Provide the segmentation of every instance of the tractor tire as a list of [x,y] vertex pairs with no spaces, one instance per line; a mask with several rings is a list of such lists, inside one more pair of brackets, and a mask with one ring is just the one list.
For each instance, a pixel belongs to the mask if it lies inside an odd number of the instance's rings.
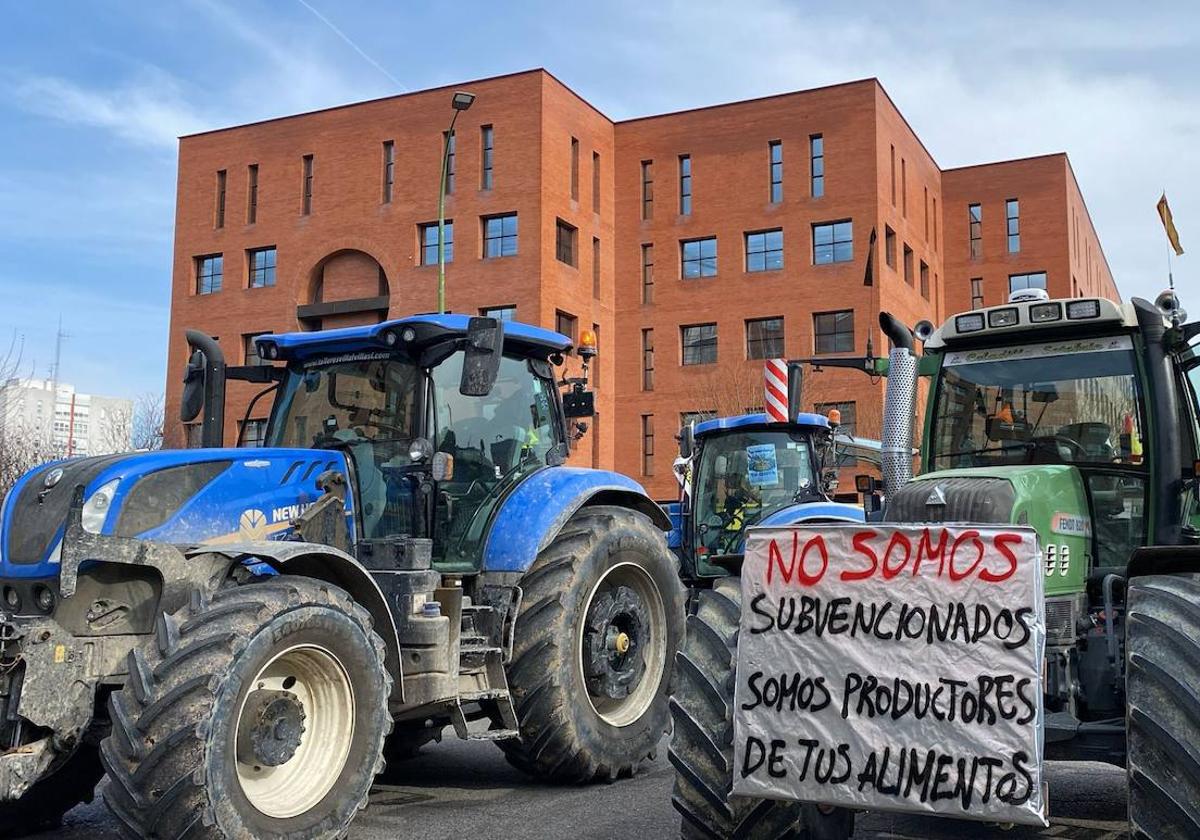
[[681,815],[681,837],[690,840],[774,840],[778,838],[803,838],[807,840],[843,840],[853,835],[854,813],[849,810],[785,801],[733,796],[731,792],[734,774],[733,715],[737,657],[737,642],[741,613],[741,588],[738,576],[719,578],[710,590],[698,594],[694,614],[688,617],[686,642],[676,658],[676,686],[670,705],[674,725],[668,758],[676,771],[671,803]]
[[1128,805],[1131,837],[1152,840],[1200,837],[1200,575],[1152,575],[1129,581],[1126,641],[1127,734],[1129,794]]
[[95,789],[104,774],[96,744],[84,742],[68,760],[51,775],[38,781],[18,800],[0,804],[0,838],[13,838],[56,829],[60,826],[66,813],[78,805],[91,802],[94,798]]
[[129,680],[110,700],[112,734],[101,743],[101,754],[109,779],[103,790],[104,799],[129,836],[141,838],[288,838],[294,840],[340,837],[366,802],[373,778],[383,767],[382,747],[392,725],[387,705],[392,681],[384,665],[384,643],[372,630],[370,617],[343,589],[315,579],[282,576],[220,590],[209,599],[196,591],[187,607],[158,619],[154,642],[129,654]]
[[521,579],[522,597],[507,674],[522,738],[498,743],[512,765],[534,776],[563,784],[630,777],[645,758],[652,758],[668,724],[667,704],[674,654],[683,637],[686,597],[675,560],[662,534],[645,515],[622,507],[598,506],[578,510]]

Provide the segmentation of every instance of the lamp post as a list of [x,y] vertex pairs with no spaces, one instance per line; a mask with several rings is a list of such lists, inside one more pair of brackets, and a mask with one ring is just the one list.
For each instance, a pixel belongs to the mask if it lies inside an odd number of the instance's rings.
[[439,185],[437,246],[438,252],[438,313],[446,313],[445,290],[445,258],[444,249],[445,227],[445,203],[449,153],[455,123],[459,114],[470,108],[476,98],[474,94],[463,91],[456,91],[452,97],[453,116],[445,136]]

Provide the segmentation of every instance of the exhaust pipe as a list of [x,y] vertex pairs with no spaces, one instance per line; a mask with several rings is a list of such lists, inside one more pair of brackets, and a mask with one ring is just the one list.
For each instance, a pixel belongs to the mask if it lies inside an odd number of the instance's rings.
[[225,362],[223,353],[217,342],[204,332],[188,329],[185,334],[192,351],[184,376],[184,386],[180,410],[180,419],[184,422],[190,422],[203,411],[201,434],[201,446],[205,448],[218,448],[224,446]]
[[888,313],[882,311],[879,316],[880,327],[892,342],[892,348],[889,352],[889,366],[884,405],[881,454],[881,468],[886,494],[892,495],[912,479],[912,456],[913,422],[918,372],[913,334],[903,323]]
[[801,411],[803,406],[802,400],[803,380],[803,365],[798,362],[788,362],[788,414],[789,422],[795,422],[798,415]]

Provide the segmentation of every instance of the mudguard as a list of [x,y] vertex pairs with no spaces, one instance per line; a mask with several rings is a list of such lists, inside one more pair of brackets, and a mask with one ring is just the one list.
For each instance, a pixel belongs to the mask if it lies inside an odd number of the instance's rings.
[[333,547],[311,543],[287,541],[258,541],[224,545],[197,546],[188,555],[217,554],[228,558],[231,562],[248,566],[252,571],[270,573],[259,565],[264,563],[276,573],[309,577],[328,582],[346,590],[372,617],[374,629],[384,641],[387,650],[385,664],[393,678],[393,699],[403,700],[403,691],[399,639],[394,619],[386,598],[370,572],[353,557]]
[[483,552],[482,570],[488,572],[523,572],[531,566],[539,553],[551,543],[574,513],[584,506],[601,504],[627,507],[647,515],[656,526],[665,532],[671,529],[671,521],[661,507],[650,499],[641,485],[628,477],[614,472],[570,467],[544,468],[532,474],[513,490],[502,503],[493,520]]

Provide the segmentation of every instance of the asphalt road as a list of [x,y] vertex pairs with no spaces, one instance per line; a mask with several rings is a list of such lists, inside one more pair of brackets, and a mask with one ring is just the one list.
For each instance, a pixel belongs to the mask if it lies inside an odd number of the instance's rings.
[[[493,744],[449,741],[427,747],[417,758],[394,767],[378,780],[368,809],[353,823],[350,840],[457,840],[475,838],[601,840],[672,840],[678,836],[678,819],[668,800],[673,776],[662,745],[657,759],[632,780],[590,787],[554,787],[535,782],[509,766]],[[1115,840],[1125,837],[1124,771],[1104,765],[1077,763],[1051,763],[1046,767],[1051,797],[1052,824],[1048,829],[1002,828],[973,823],[887,814],[861,814],[854,837],[884,840],[945,839],[966,837],[1005,840],[1051,837],[1069,840]],[[43,840],[116,840],[119,834],[99,801],[72,810],[61,830],[37,836]]]

